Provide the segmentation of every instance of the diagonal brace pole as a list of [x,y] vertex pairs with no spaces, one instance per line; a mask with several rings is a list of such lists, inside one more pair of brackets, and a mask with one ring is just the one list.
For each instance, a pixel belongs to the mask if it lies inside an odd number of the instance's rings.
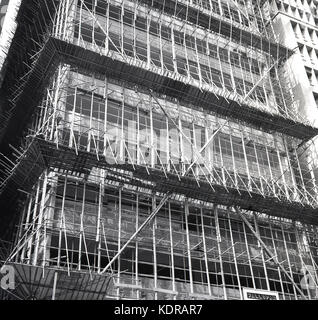
[[292,283],[293,284],[295,288],[304,299],[307,300],[307,298],[284,267],[283,266],[278,260],[277,258],[269,249],[258,234],[254,229],[245,216],[238,207],[234,207],[236,212],[247,226],[252,232],[266,252],[271,258],[274,262],[285,274]]
[[171,192],[167,192],[163,198],[161,200],[159,204],[155,209],[142,224],[138,229],[129,239],[125,244],[112,259],[100,273],[101,274],[105,273],[112,265],[114,262],[122,253],[128,246],[138,235],[146,226],[155,216],[166,202],[171,196]]
[[[105,273],[111,266],[114,262],[122,253],[127,247],[139,234],[145,227],[155,216],[170,197],[172,195],[168,191],[162,199],[159,204],[155,209],[148,217],[135,233],[134,233],[120,250],[112,259],[100,273],[101,274]],[[198,153],[200,155],[204,150],[211,142],[215,136],[221,129],[225,124],[217,129],[208,141],[201,149]],[[196,160],[191,163],[191,164],[186,171],[182,176],[185,176],[190,170],[196,161]]]
[[250,90],[245,96],[243,100],[243,102],[245,102],[247,98],[251,95],[258,86],[265,78],[269,73],[273,67],[278,64],[279,60],[275,61],[267,70],[265,70],[263,74],[260,78],[254,85]]

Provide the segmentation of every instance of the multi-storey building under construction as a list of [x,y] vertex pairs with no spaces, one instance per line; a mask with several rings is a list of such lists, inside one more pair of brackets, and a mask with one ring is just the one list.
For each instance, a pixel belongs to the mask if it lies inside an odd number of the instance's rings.
[[13,266],[15,271],[15,290],[2,290],[3,299],[239,299],[258,298],[297,300],[318,298],[318,189],[315,162],[309,150],[318,131],[316,113],[310,117],[303,113],[288,76],[295,49],[282,44],[273,24],[272,4],[263,0],[236,1],[214,0],[18,0],[16,6],[15,26],[7,46],[7,57],[2,66],[1,79],[3,98],[0,106],[2,155],[0,159],[2,177],[0,182],[2,234],[3,242],[3,264]]

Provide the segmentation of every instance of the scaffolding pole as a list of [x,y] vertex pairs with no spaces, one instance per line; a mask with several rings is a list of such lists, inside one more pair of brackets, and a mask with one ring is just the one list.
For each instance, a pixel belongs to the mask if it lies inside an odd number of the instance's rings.
[[279,266],[279,267],[291,282],[300,295],[306,300],[307,300],[307,298],[302,291],[298,286],[293,279],[288,273],[286,269],[283,266],[278,260],[276,256],[272,253],[252,226],[245,216],[238,207],[234,207],[236,212],[251,231],[256,238],[259,242],[262,247],[275,264]]

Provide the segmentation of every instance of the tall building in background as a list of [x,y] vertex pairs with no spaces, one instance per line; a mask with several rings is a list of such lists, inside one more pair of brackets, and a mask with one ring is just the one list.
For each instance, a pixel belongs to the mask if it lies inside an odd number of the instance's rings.
[[280,33],[286,44],[295,49],[297,53],[294,57],[295,64],[291,70],[291,75],[295,77],[299,81],[298,86],[293,90],[297,96],[299,104],[303,108],[303,112],[307,112],[309,116],[318,108],[318,46],[318,1],[298,1],[273,1],[272,8],[275,29],[276,33]]
[[318,299],[318,204],[313,142],[318,133],[314,62],[314,44],[302,43],[301,53],[307,52],[312,61],[309,80],[297,82],[298,71],[307,77],[310,69],[306,63],[296,64],[299,44],[290,40],[298,26],[313,34],[316,29],[308,7],[302,17],[308,17],[311,27],[277,12],[285,4],[260,0],[239,1],[189,0],[125,0],[22,0],[16,19],[17,27],[6,59],[6,69],[2,71],[6,121],[2,121],[0,131],[2,155],[0,160],[2,176],[0,183],[1,237],[12,244],[10,252],[2,254],[3,263],[15,267],[15,290],[2,290],[3,298],[42,299],[274,299]]
[[[291,80],[293,93],[299,112],[305,115],[305,117],[313,119],[317,124],[318,118],[317,109],[318,111],[318,2],[314,0],[312,1],[297,1],[291,0],[289,1],[272,1],[271,6],[272,16],[275,33],[280,35],[283,43],[294,49],[295,53],[291,59],[289,65],[293,67],[285,69]],[[316,139],[314,139],[307,156],[312,158],[313,167],[317,168],[318,154],[318,147]],[[316,178],[318,178],[318,171],[314,170]]]

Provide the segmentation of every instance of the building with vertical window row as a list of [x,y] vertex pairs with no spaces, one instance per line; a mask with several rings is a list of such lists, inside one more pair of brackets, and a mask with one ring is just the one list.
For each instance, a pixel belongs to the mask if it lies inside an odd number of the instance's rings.
[[[314,154],[318,125],[316,69],[317,16],[315,1],[303,1],[304,7],[290,1],[160,0],[22,0],[15,20],[17,25],[1,74],[4,97],[0,134],[1,150],[0,167],[1,238],[11,243],[10,250],[0,250],[2,263],[15,267],[16,290],[2,290],[3,299],[76,300],[128,299],[145,300],[160,299],[175,300],[188,299],[229,300],[260,299],[302,300],[318,298],[318,238],[317,234],[318,214],[317,172]],[[309,77],[306,82],[296,83],[297,76],[290,71],[300,56],[298,49],[305,59],[303,75]],[[292,31],[298,39],[291,45],[287,37]],[[288,17],[289,31],[284,16],[295,14],[295,20]],[[9,248],[6,241],[1,247]]]

